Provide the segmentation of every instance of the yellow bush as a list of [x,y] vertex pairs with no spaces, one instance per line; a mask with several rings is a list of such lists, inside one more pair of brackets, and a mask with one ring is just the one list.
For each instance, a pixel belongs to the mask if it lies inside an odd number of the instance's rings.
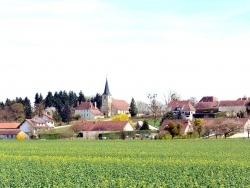
[[18,140],[24,140],[26,137],[25,133],[23,132],[19,132],[16,137]]

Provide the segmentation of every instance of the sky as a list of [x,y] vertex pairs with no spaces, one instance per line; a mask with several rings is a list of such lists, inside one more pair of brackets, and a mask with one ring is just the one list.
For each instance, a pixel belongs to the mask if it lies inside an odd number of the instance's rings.
[[130,103],[132,97],[137,101],[148,102],[147,95],[156,93],[160,102],[171,91],[178,93],[183,100],[193,97],[199,100],[204,96],[214,96],[221,100],[233,100],[245,96],[250,96],[249,84],[250,36],[250,2],[246,0],[206,0],[128,0],[124,1],[106,0],[0,0],[0,64],[1,68],[0,79],[1,90],[0,95],[0,101],[4,101],[8,98],[13,99],[17,97],[28,98],[33,102],[36,93],[41,93],[45,98],[49,91],[53,93],[61,90],[78,92],[82,91],[87,96],[92,96],[98,93],[103,94],[106,78],[107,78],[112,96],[117,99],[123,99]]

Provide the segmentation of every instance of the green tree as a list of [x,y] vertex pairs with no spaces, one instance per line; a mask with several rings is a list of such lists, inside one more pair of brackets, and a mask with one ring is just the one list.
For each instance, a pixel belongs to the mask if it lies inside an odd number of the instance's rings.
[[79,103],[84,102],[86,102],[86,99],[82,91],[79,92],[78,101]]
[[134,98],[132,98],[130,105],[129,111],[132,117],[136,116],[138,112],[138,111]]
[[23,121],[25,118],[25,113],[24,106],[20,103],[15,103],[11,105],[11,111],[13,115],[13,120],[16,121]]
[[165,119],[169,119],[174,120],[172,119],[177,119],[177,117],[171,110],[170,112],[166,112],[163,116],[161,120],[161,124],[160,122],[161,125]]
[[43,102],[43,97],[41,93],[40,94],[36,93],[35,96],[35,104],[39,104]]
[[144,119],[142,127],[141,126],[140,130],[149,130],[149,126],[147,121],[145,120]]
[[65,122],[69,123],[71,120],[72,119],[71,114],[71,110],[69,105],[67,103],[65,106],[64,104],[63,110],[62,108],[61,115],[60,113],[63,122]]
[[54,106],[54,98],[52,94],[53,93],[49,91],[45,99],[45,109],[46,107],[50,107]]
[[25,117],[28,119],[32,118],[32,109],[30,100],[26,97],[25,97],[24,101],[24,105]]
[[182,125],[180,124],[176,124],[178,125],[174,124],[171,120],[165,129],[166,130],[169,132],[172,137],[172,140],[175,136],[180,135]]
[[201,135],[201,133],[203,130],[203,124],[202,119],[198,118],[195,118],[193,124],[195,126],[193,126],[195,133],[196,131],[199,135],[199,139]]

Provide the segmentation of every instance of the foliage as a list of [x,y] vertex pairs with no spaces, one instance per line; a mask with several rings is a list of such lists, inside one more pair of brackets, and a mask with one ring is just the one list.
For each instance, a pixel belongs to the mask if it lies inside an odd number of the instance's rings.
[[70,122],[72,118],[71,117],[71,110],[69,105],[67,103],[63,108],[61,112],[62,121],[65,122],[69,123]]
[[182,125],[180,124],[176,124],[178,125],[174,124],[171,120],[165,129],[169,132],[172,137],[172,140],[175,136],[180,135],[180,133]]
[[129,121],[130,119],[128,115],[126,114],[120,114],[116,115],[112,117],[112,121]]
[[84,102],[86,102],[86,99],[82,91],[79,92],[78,101],[79,103]]
[[134,98],[132,98],[131,101],[129,111],[132,117],[136,116],[138,112],[138,111]]
[[25,97],[24,102],[23,106],[24,104],[25,118],[28,119],[32,118],[32,109],[30,100],[26,97]]
[[171,120],[176,119],[177,119],[177,117],[171,110],[170,112],[166,112],[163,116],[160,123],[161,125],[165,119],[173,119]]
[[19,103],[16,103],[12,104],[10,108],[11,108],[11,110],[13,118],[14,121],[18,121],[20,122],[24,120],[25,118],[25,112],[23,104]]
[[196,131],[199,135],[200,138],[201,135],[202,130],[203,132],[203,123],[201,118],[195,118],[193,122],[193,128],[195,133]]
[[89,100],[93,103],[96,103],[96,106],[99,110],[101,108],[102,104],[102,96],[98,93],[94,96],[96,97],[93,97]]
[[144,120],[141,128],[139,129],[142,130],[149,130],[149,126],[147,121],[145,120]]
[[81,115],[79,114],[75,114],[74,117],[75,120],[79,120],[81,117]]
[[24,132],[19,132],[16,137],[18,140],[25,140],[26,136]]

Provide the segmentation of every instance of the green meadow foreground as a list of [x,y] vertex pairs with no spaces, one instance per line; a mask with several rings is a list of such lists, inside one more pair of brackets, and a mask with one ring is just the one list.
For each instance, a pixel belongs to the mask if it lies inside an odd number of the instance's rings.
[[51,141],[47,140],[28,140],[24,141],[12,140],[4,140],[0,141],[0,187],[26,187],[59,187],[57,188],[68,187],[76,188],[85,187],[164,187],[250,187],[250,140],[246,139],[221,139],[219,140],[111,140],[55,140]]

